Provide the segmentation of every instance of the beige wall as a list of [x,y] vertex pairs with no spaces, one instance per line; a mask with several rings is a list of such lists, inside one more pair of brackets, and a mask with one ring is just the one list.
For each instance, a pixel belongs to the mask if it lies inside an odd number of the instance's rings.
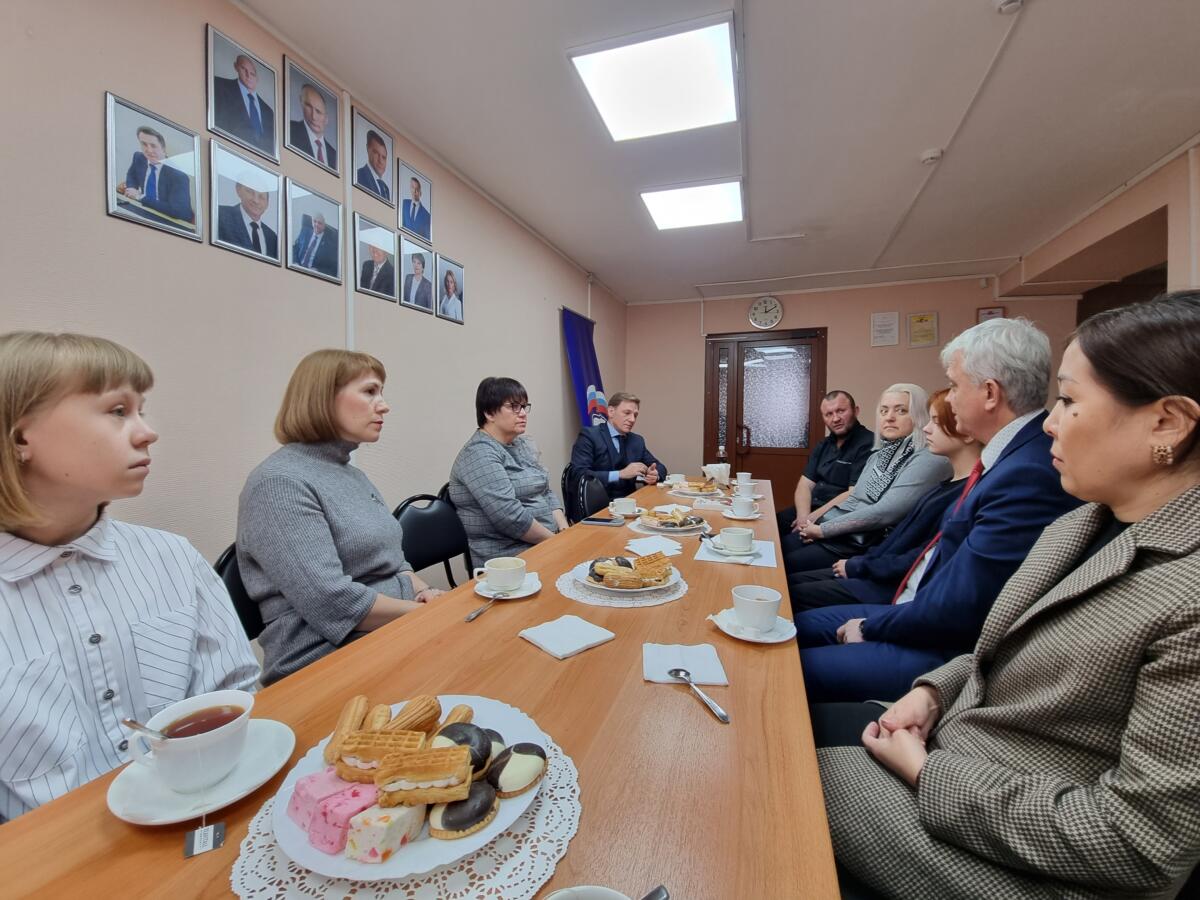
[[[931,391],[945,385],[946,378],[938,360],[938,348],[908,349],[903,331],[905,312],[938,311],[941,344],[976,322],[976,308],[1003,304],[1009,317],[1026,316],[1048,332],[1057,358],[1075,322],[1075,299],[1031,298],[992,300],[992,285],[981,288],[977,279],[967,280],[780,295],[786,313],[776,330],[817,327],[828,328],[827,386],[849,390],[862,406],[865,423],[872,425],[874,404],[883,388],[894,382],[914,382]],[[752,331],[747,318],[751,298],[704,302],[702,334],[699,302],[638,305],[628,307],[627,386],[644,399],[638,427],[654,452],[674,471],[699,472],[702,449],[705,335]],[[901,312],[901,344],[895,347],[870,348],[870,313],[889,311]]]
[[[8,287],[0,308],[0,330],[19,328],[74,330],[109,336],[143,353],[156,372],[147,410],[162,434],[144,496],[117,504],[118,516],[186,534],[210,560],[234,537],[237,495],[248,471],[275,447],[270,428],[286,379],[302,354],[323,346],[345,345],[345,287],[104,215],[104,91],[108,90],[201,133],[204,140],[205,204],[209,186],[205,99],[205,23],[211,23],[270,62],[281,74],[284,51],[319,76],[321,65],[284,46],[223,0],[168,4],[123,0],[101,3],[11,1],[0,5],[0,33],[4,34],[4,121],[22,125],[4,139],[7,205],[0,245]],[[586,276],[434,161],[398,138],[395,152],[421,169],[434,183],[437,249],[466,264],[466,327],[458,326],[360,294],[354,296],[357,347],[381,356],[390,371],[387,394],[394,408],[380,443],[361,452],[359,461],[392,504],[412,493],[435,490],[446,480],[452,458],[473,428],[473,388],[484,374],[506,374],[523,380],[536,404],[530,427],[556,480],[578,425],[562,358],[558,307],[587,311]],[[603,372],[624,371],[624,305],[593,289],[592,311]],[[284,148],[279,171],[340,200],[341,181]],[[384,223],[395,223],[395,211],[355,189],[354,209]],[[344,210],[343,233],[351,228],[351,210]],[[339,149],[349,154],[349,136],[343,133]],[[356,91],[325,76],[330,87]]]

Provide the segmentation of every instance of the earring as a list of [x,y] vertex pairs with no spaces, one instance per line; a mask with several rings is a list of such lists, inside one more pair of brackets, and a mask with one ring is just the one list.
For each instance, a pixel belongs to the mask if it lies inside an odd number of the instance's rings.
[[1152,449],[1152,457],[1153,461],[1156,465],[1168,467],[1174,465],[1174,448],[1170,445],[1163,444],[1161,445],[1154,445]]

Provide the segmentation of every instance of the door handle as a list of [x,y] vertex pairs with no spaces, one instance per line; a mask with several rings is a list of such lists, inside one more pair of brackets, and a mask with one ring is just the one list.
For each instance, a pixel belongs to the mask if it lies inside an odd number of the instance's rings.
[[738,450],[747,450],[751,448],[751,431],[748,425],[738,425]]
[[748,450],[752,448],[751,431],[749,426],[744,425],[742,426],[745,430],[745,438],[744,447]]

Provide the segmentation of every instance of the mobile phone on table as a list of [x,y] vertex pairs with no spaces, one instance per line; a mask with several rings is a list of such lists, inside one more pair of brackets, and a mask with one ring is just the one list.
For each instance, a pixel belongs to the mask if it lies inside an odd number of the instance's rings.
[[612,518],[588,517],[581,520],[583,524],[607,526],[620,526],[624,524],[623,518],[616,517]]

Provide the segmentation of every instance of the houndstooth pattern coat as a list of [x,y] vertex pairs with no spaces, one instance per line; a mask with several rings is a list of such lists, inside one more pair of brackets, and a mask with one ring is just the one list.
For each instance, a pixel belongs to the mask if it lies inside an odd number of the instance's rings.
[[888,896],[925,899],[966,897],[1011,898],[1173,897],[1200,856],[1200,487],[1195,487],[1141,521],[1134,523],[1088,560],[1078,563],[1092,539],[1112,521],[1110,511],[1092,503],[1052,522],[1001,593],[987,619],[974,653],[961,656],[916,681],[938,688],[944,712],[928,743],[929,756],[915,791],[856,746],[821,749],[819,759],[834,849],[843,866]]

